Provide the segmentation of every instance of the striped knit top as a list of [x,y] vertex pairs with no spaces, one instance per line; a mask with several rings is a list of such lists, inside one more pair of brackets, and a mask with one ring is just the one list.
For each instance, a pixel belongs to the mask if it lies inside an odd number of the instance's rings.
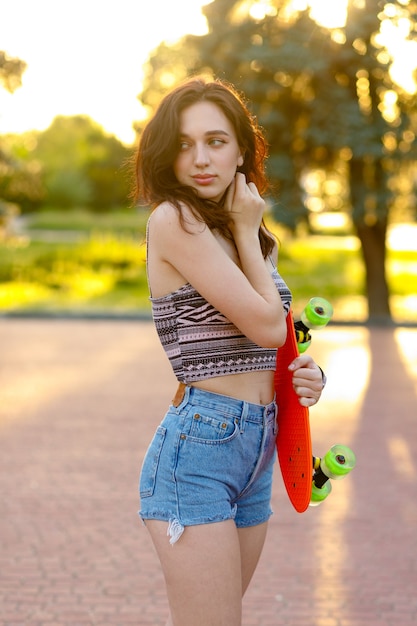
[[[218,376],[264,370],[274,370],[277,350],[269,348],[262,348],[243,335],[240,330],[201,296],[188,282],[177,290],[159,298],[151,298],[153,317],[157,333],[178,380],[187,384]],[[288,313],[291,302],[291,292],[275,268],[272,277],[283,301],[285,312]]]

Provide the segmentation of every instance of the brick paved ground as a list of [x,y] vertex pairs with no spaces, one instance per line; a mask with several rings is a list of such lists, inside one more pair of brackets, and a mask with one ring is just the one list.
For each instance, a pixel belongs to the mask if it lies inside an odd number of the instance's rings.
[[[162,578],[146,532],[137,519],[137,475],[148,441],[173,392],[174,380],[149,322],[112,322],[1,320],[0,329],[0,626],[130,626],[164,626],[167,611]],[[312,423],[315,453],[322,454],[333,442],[349,443],[357,452],[358,466],[351,476],[334,486],[331,498],[320,507],[299,515],[288,504],[277,469],[273,501],[275,511],[261,564],[245,600],[244,626],[409,626],[417,623],[417,502],[415,445],[417,432],[417,329],[375,329],[332,327],[317,335],[310,352],[329,374],[329,382],[320,405],[313,410]]]

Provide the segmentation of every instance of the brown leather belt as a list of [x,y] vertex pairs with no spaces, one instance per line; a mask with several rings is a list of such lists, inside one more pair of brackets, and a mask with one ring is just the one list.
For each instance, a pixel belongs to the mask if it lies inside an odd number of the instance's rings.
[[174,397],[172,401],[172,405],[177,408],[181,403],[184,397],[185,393],[186,386],[184,383],[180,382]]

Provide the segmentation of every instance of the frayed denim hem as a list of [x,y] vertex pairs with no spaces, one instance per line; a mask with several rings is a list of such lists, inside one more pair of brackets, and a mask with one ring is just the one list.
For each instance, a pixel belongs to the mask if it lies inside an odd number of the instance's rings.
[[168,522],[167,533],[167,537],[169,537],[169,542],[172,546],[179,540],[187,526],[202,525],[212,523],[217,523],[231,519],[234,520],[237,512],[237,505],[235,504],[232,509],[230,516],[219,518],[221,519],[206,519],[199,521],[194,521],[191,523],[182,524],[177,517],[171,515],[167,521],[165,515],[157,516],[159,515],[151,516],[145,516],[139,511],[138,513],[143,525],[146,527],[146,522],[151,519]]
[[172,545],[178,541],[184,531],[184,526],[180,523],[178,519],[174,518],[170,518],[168,525],[167,532],[167,536],[170,537],[169,542]]
[[[170,517],[168,521],[167,534],[169,538],[169,543],[172,545],[178,541],[182,535],[185,529],[184,525],[182,525],[178,519],[174,517]],[[146,527],[147,520],[152,519],[159,519],[151,517],[143,517],[141,513],[138,513],[142,523],[142,525]],[[162,521],[166,522],[168,520],[161,518],[159,518]]]

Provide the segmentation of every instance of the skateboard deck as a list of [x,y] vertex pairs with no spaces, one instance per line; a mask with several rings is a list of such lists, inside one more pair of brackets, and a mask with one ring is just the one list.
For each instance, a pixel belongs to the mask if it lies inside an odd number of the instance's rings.
[[293,372],[288,370],[288,366],[299,354],[295,332],[292,311],[287,314],[287,336],[285,344],[278,349],[275,376],[275,388],[278,407],[278,433],[276,442],[279,462],[285,487],[291,502],[296,511],[300,513],[304,512],[309,505],[311,499],[313,474],[311,437],[308,408],[301,406],[292,384]]

